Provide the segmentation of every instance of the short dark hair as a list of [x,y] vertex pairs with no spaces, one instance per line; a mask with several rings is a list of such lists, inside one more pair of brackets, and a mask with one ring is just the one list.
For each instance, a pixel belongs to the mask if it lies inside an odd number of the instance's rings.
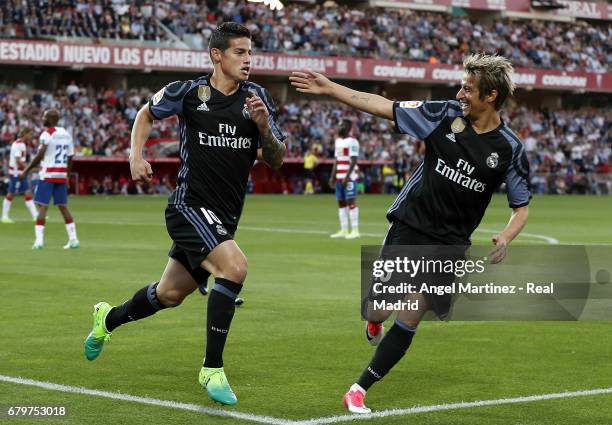
[[49,109],[45,110],[44,114],[49,122],[50,127],[51,126],[56,126],[59,121],[60,115],[59,111],[54,108]]
[[251,39],[251,33],[249,29],[239,23],[233,22],[225,22],[215,29],[212,33],[209,44],[209,52],[214,48],[216,48],[223,51],[229,48],[231,39],[247,37],[245,38]]
[[342,119],[341,124],[339,131],[339,136],[345,138],[349,135],[352,128],[352,121],[348,119]]

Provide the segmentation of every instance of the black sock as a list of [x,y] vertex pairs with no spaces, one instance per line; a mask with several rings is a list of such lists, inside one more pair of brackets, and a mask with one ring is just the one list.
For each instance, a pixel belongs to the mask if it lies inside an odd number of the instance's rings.
[[383,378],[391,369],[405,354],[413,339],[416,329],[396,322],[382,340],[379,345],[369,365],[363,372],[357,383],[366,391],[376,382]]
[[215,283],[209,294],[207,309],[207,335],[206,354],[204,362],[204,367],[218,368],[223,367],[223,360],[222,355],[232,319],[235,311],[235,299],[241,290],[243,285],[221,278],[216,278]]
[[106,328],[110,333],[119,326],[128,322],[142,319],[152,315],[158,311],[165,308],[158,299],[156,293],[156,288],[159,282],[155,282],[142,288],[135,293],[133,297],[122,304],[111,309],[106,318]]

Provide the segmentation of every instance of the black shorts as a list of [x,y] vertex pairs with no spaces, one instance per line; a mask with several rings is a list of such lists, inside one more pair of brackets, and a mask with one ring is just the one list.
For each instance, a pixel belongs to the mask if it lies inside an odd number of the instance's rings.
[[[413,258],[419,258],[422,256],[429,259],[433,258],[459,260],[465,258],[466,246],[457,246],[447,245],[440,241],[416,230],[408,226],[401,222],[397,221],[392,223],[384,240],[381,257],[384,257],[384,246],[389,246],[402,245],[413,246],[414,252],[405,253]],[[430,309],[442,320],[448,316],[452,303],[452,294],[439,295],[433,294],[424,294]],[[427,282],[438,286],[449,285],[456,279],[455,275],[451,273],[421,273],[416,275],[414,279],[415,283],[419,284],[423,282]]]
[[223,224],[217,217],[213,210],[207,207],[200,207],[169,205],[165,210],[166,228],[173,242],[168,255],[178,261],[187,269],[198,284],[204,284],[210,274],[200,266],[202,262],[215,247],[227,240],[232,240],[237,226]]

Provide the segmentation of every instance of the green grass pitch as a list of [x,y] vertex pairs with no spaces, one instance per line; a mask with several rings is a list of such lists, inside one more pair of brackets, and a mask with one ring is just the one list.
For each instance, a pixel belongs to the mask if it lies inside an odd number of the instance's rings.
[[[164,197],[72,197],[71,204],[82,248],[63,252],[66,234],[59,212],[51,207],[44,251],[31,251],[34,233],[21,197],[14,200],[12,216],[19,221],[13,225],[0,225],[0,375],[23,378],[218,408],[202,391],[196,380],[203,354],[206,299],[196,292],[175,310],[164,311],[151,318],[119,328],[99,359],[87,363],[82,353],[82,343],[90,327],[92,304],[103,299],[115,305],[130,297],[136,290],[161,276],[170,242],[163,223]],[[337,230],[335,199],[330,196],[249,196],[236,239],[249,259],[249,273],[243,293],[247,303],[237,310],[225,354],[226,371],[240,401],[236,407],[222,409],[290,420],[300,420],[346,414],[339,399],[370,359],[373,348],[365,342],[359,314],[359,245],[380,243],[387,227],[384,215],[393,198],[385,196],[360,196],[361,231],[368,236],[356,241],[330,240],[325,233]],[[367,394],[368,406],[379,410],[612,387],[612,343],[610,322],[427,322],[422,324],[408,354],[393,371]],[[65,405],[69,410],[68,418],[9,421],[0,417],[0,423],[135,424],[229,424],[250,422],[199,413],[0,382],[0,405]],[[612,394],[591,396],[385,417],[362,422],[376,424],[612,424]],[[534,197],[526,233],[517,243],[544,243],[552,237],[562,243],[612,243],[612,197],[566,197]],[[473,241],[487,244],[492,232],[503,228],[510,213],[503,195],[495,197]]]

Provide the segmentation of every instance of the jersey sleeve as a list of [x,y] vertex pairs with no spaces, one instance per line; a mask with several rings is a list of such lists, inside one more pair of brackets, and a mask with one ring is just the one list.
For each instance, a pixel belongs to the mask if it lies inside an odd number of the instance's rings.
[[26,159],[27,153],[27,149],[25,144],[20,144],[20,145],[16,152],[16,159],[18,160],[25,161]]
[[359,143],[356,139],[352,138],[350,141],[349,146],[349,156],[352,157],[358,157],[359,155]]
[[507,196],[510,208],[519,208],[528,205],[531,198],[531,194],[529,188],[529,162],[525,151],[522,144],[518,144],[513,147],[513,153],[512,160],[506,172],[505,179],[507,190]]
[[148,103],[151,113],[155,119],[159,120],[167,118],[174,115],[182,115],[183,111],[183,99],[191,85],[189,81],[176,81],[169,84],[152,96]]
[[426,139],[442,122],[445,117],[449,115],[457,116],[461,115],[461,110],[456,102],[448,101],[405,101],[399,102],[395,101],[393,108],[393,112],[396,129],[399,133],[408,134],[422,140]]
[[278,122],[278,112],[271,95],[269,93],[265,88],[257,86],[253,86],[252,88],[257,95],[262,99],[268,110],[269,116],[268,122],[271,130],[273,134],[279,141],[283,142],[287,137],[282,131]]
[[39,139],[39,145],[48,145],[51,140],[51,135],[46,131],[44,131],[41,135]]

